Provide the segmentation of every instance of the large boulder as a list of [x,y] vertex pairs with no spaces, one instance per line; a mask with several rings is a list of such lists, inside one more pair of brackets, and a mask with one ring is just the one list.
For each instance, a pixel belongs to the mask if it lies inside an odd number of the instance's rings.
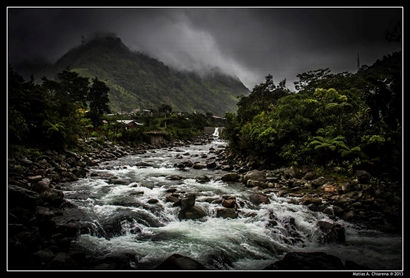
[[128,223],[132,223],[136,222],[150,227],[159,227],[164,225],[159,222],[156,218],[151,215],[153,214],[143,211],[134,211],[130,209],[126,208],[121,208],[116,211],[115,214],[106,217],[100,220],[99,222],[103,229],[105,233],[104,235],[107,239],[117,235],[122,235],[126,232],[124,231],[123,226]]
[[340,243],[344,243],[345,241],[345,229],[341,224],[324,221],[318,221],[316,225],[318,228],[318,240],[322,243],[333,243],[331,242]]
[[180,220],[187,219],[199,219],[207,215],[205,211],[195,205],[195,201],[196,197],[195,194],[189,193],[191,194],[187,194],[175,204],[178,204],[181,208],[180,213],[179,211],[178,217]]
[[40,195],[42,201],[47,203],[52,206],[58,207],[59,206],[65,201],[64,198],[64,194],[62,191],[53,189],[52,189],[42,192]]
[[260,182],[265,182],[266,180],[266,173],[263,171],[255,170],[253,170],[248,172],[244,175],[243,180],[245,183],[249,180],[252,180]]
[[266,267],[265,270],[335,270],[344,269],[344,265],[340,259],[334,256],[321,252],[313,252],[309,253],[303,252],[293,252],[286,254],[284,258]]
[[174,254],[169,257],[166,260],[156,267],[156,269],[161,270],[202,270],[206,269],[202,264],[195,260],[191,258],[177,254]]
[[263,188],[267,187],[266,183],[261,181],[255,180],[250,180],[252,179],[248,180],[247,179],[246,186],[247,187],[261,187]]
[[49,187],[51,180],[48,178],[43,178],[43,179],[39,181],[35,184],[34,183],[33,188],[36,192],[41,193],[45,191],[50,189]]
[[196,164],[193,164],[192,168],[195,169],[202,169],[206,167],[206,164],[198,162],[194,163]]
[[216,210],[216,215],[217,217],[228,218],[236,218],[238,217],[238,213],[235,208],[220,208]]
[[208,215],[206,213],[204,210],[197,206],[192,206],[192,207],[182,210],[182,208],[179,214],[178,215],[179,220],[188,219],[194,220],[202,218]]
[[196,181],[200,183],[205,183],[210,181],[211,180],[208,176],[204,175],[200,176],[199,176],[195,178]]
[[237,208],[236,199],[234,196],[223,196],[222,205],[223,207],[228,208]]
[[187,161],[183,161],[179,163],[174,164],[176,165],[174,166],[181,169],[188,168],[189,168],[193,166],[193,162],[189,160],[185,160]]
[[185,210],[190,208],[194,206],[195,205],[195,201],[196,197],[195,194],[186,194],[181,200],[180,204],[181,210]]
[[249,197],[249,199],[253,204],[258,205],[262,203],[265,204],[269,204],[270,202],[269,198],[265,195],[258,193],[254,193],[256,194],[251,194]]
[[207,160],[206,162],[206,166],[208,169],[212,169],[216,168],[217,165],[215,160]]

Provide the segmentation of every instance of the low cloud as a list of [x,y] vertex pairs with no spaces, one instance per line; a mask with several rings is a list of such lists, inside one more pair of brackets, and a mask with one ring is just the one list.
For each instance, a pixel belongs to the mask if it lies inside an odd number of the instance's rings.
[[295,80],[297,74],[309,70],[328,67],[335,71],[355,71],[356,55],[359,50],[362,64],[371,64],[377,59],[393,51],[401,49],[401,44],[388,42],[385,38],[386,30],[401,20],[401,9],[288,9],[272,8],[262,9],[232,8],[153,8],[149,9],[141,8],[120,9],[9,9],[9,54],[11,62],[44,55],[49,60],[56,60],[71,48],[80,44],[83,34],[87,37],[96,32],[109,32],[116,33],[130,49],[140,51],[160,60],[170,66],[180,69],[205,73],[216,68],[228,74],[236,76],[250,89],[258,83],[262,82],[268,73],[272,74],[276,82],[286,78],[288,86]]

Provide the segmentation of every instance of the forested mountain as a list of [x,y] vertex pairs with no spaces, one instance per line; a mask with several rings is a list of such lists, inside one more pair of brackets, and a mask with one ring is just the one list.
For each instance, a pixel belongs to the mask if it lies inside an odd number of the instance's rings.
[[30,68],[16,66],[17,71],[27,75],[30,70],[35,69],[34,76],[37,80],[44,75],[52,78],[57,74],[68,67],[82,76],[90,78],[96,76],[107,84],[110,89],[109,95],[110,107],[113,112],[122,111],[131,111],[137,108],[144,109],[156,108],[163,104],[169,104],[175,111],[196,112],[210,112],[222,116],[226,112],[235,110],[238,96],[247,95],[249,91],[238,78],[229,76],[217,70],[202,76],[192,72],[182,72],[171,68],[161,62],[142,53],[131,51],[119,38],[110,36],[95,38],[72,49],[64,55],[53,65],[41,68],[41,65],[37,68],[30,64]]

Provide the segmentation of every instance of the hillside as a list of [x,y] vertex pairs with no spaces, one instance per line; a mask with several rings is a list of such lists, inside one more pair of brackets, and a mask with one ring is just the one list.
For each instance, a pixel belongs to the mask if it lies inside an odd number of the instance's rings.
[[206,76],[200,76],[191,72],[181,72],[171,68],[159,61],[144,54],[132,51],[125,46],[119,38],[111,37],[104,37],[92,40],[68,51],[53,65],[46,70],[41,71],[36,75],[43,74],[52,77],[67,67],[85,77],[97,77],[105,82],[110,87],[110,107],[113,112],[122,111],[131,111],[137,108],[146,109],[155,108],[164,103],[171,105],[174,111],[197,112],[210,112],[220,116],[229,111],[234,111],[236,107],[237,97],[241,95],[247,95],[249,91],[238,78],[232,77],[217,71],[212,72]]

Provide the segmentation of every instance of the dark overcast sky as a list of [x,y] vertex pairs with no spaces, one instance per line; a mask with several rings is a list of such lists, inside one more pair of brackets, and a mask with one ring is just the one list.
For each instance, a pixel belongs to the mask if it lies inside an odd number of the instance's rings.
[[401,8],[276,8],[126,8],[109,9],[13,8],[8,9],[9,34],[9,62],[14,63],[27,58],[42,56],[54,61],[71,48],[80,44],[81,35],[89,36],[96,32],[112,32],[117,34],[130,49],[144,52],[162,61],[166,64],[182,69],[202,71],[214,67],[218,67],[227,72],[235,74],[250,88],[263,80],[265,75],[271,73],[277,82],[287,77],[288,83],[296,80],[296,74],[309,70],[328,67],[335,72],[356,71],[356,57],[359,50],[361,64],[372,64],[376,59],[401,48],[401,43],[388,42],[385,38],[385,33],[401,20],[402,12]]

